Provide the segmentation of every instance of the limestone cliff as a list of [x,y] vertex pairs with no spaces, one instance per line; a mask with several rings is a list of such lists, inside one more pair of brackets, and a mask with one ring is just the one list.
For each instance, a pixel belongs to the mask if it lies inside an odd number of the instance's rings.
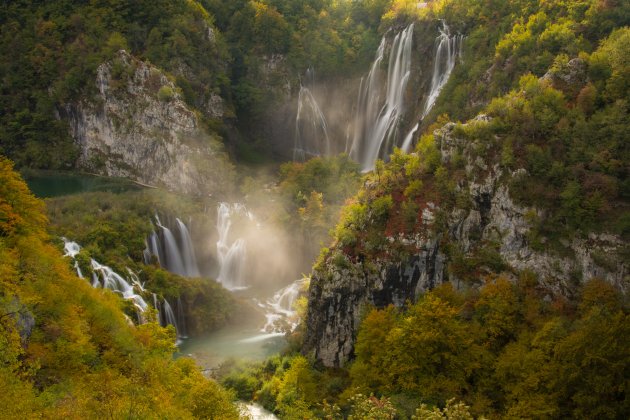
[[[126,177],[139,182],[189,194],[204,194],[223,189],[233,175],[233,171],[218,139],[203,128],[197,115],[184,103],[173,82],[161,71],[150,64],[137,59],[121,49],[111,61],[101,64],[97,70],[96,84],[97,90],[93,97],[67,106],[59,113],[69,121],[73,138],[80,149],[78,165],[82,169],[107,176]],[[208,104],[213,108],[205,112],[219,117],[223,111],[223,101],[217,96]]]
[[[382,308],[390,304],[401,307],[408,301],[415,301],[421,293],[444,282],[451,282],[455,288],[476,287],[458,277],[457,271],[449,267],[454,255],[451,248],[456,247],[463,256],[468,257],[483,249],[493,249],[500,261],[495,265],[482,262],[476,263],[480,278],[492,272],[501,272],[510,277],[522,270],[531,270],[538,276],[539,282],[550,294],[570,295],[579,283],[594,277],[604,278],[626,292],[630,286],[628,265],[620,254],[626,245],[619,237],[609,234],[591,234],[566,241],[563,254],[537,251],[531,247],[529,238],[531,217],[542,210],[518,206],[510,196],[509,181],[522,175],[524,168],[508,173],[496,163],[492,153],[488,153],[486,158],[479,157],[480,144],[468,143],[457,137],[454,123],[449,123],[435,132],[434,136],[442,162],[464,156],[466,180],[457,184],[458,193],[466,197],[466,206],[456,205],[444,214],[438,203],[427,201],[418,211],[421,222],[412,233],[400,234],[386,233],[385,244],[369,255],[357,254],[337,242],[314,270],[309,291],[309,307],[306,323],[307,330],[304,351],[313,354],[318,361],[329,367],[343,366],[352,356],[354,342],[361,318],[370,307]],[[468,124],[487,124],[488,118],[482,114]],[[364,190],[384,187],[377,185],[365,185]],[[443,222],[438,223],[437,218],[442,211]],[[609,260],[608,265],[602,260],[602,254]],[[367,226],[354,226],[359,231]]]

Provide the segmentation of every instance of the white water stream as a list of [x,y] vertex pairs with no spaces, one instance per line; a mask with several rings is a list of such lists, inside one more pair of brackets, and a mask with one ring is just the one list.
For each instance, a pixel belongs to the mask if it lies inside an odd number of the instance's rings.
[[[409,116],[406,102],[407,86],[412,73],[412,47],[414,28],[413,23],[394,36],[390,46],[390,37],[387,33],[382,39],[368,73],[361,81],[353,117],[347,119],[347,133],[345,141],[345,150],[351,158],[360,164],[361,170],[365,172],[373,169],[377,159],[386,159],[396,146],[407,152],[411,151],[420,123],[432,110],[442,90],[448,81],[458,60],[461,60],[464,36],[460,34],[452,34],[446,22],[442,20],[439,33],[435,40],[435,51],[430,85],[417,123],[406,135],[400,132],[402,121]],[[310,87],[313,83],[312,76],[307,78],[311,84],[300,88],[297,105],[294,153],[294,160],[304,160],[314,156],[331,155],[338,152],[339,147],[330,136],[326,113],[338,110],[321,109]],[[386,72],[382,67],[387,58]],[[307,76],[312,74],[312,70],[308,69]]]

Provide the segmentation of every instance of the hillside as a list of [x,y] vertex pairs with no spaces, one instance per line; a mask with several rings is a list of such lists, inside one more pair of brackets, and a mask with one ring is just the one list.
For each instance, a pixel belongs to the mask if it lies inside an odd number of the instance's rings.
[[[283,0],[7,1],[0,9],[0,325],[0,418],[239,418],[245,409],[256,419],[263,407],[281,419],[629,418],[630,332],[630,2],[618,0]],[[44,181],[45,202],[32,195],[22,178]]]
[[[628,207],[627,174],[630,157],[625,129],[628,119],[628,65],[622,57],[628,56],[629,33],[627,28],[614,31],[590,54],[582,50],[574,59],[561,52],[540,80],[530,73],[522,76],[516,89],[491,101],[477,117],[464,123],[446,123],[444,117],[419,139],[414,154],[394,153],[387,164],[379,162],[352,203],[345,208],[331,250],[324,250],[316,267],[311,288],[306,349],[315,348],[316,358],[331,366],[343,365],[352,352],[352,342],[365,305],[402,305],[408,300],[416,300],[421,293],[447,281],[462,290],[484,282],[483,278],[491,273],[533,271],[549,294],[571,297],[583,281],[601,277],[624,291],[628,286]],[[497,44],[497,60],[517,28]],[[511,59],[520,62],[516,51]]]
[[4,157],[0,162],[0,256],[2,275],[0,300],[1,356],[0,380],[3,391],[0,400],[3,418],[120,418],[126,416],[138,418],[239,418],[232,404],[230,394],[205,378],[190,359],[173,360],[174,342],[174,329],[163,329],[154,320],[135,326],[122,310],[122,301],[115,293],[95,289],[71,271],[69,263],[52,243],[46,231],[47,223],[42,202],[34,198]]

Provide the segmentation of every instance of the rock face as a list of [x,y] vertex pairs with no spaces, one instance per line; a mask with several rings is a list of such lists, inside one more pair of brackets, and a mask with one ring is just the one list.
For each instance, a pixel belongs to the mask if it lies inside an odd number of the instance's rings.
[[444,282],[444,256],[440,251],[437,240],[420,241],[417,245],[418,252],[407,260],[394,263],[383,261],[375,261],[374,266],[369,268],[361,264],[353,264],[348,268],[340,268],[329,262],[319,271],[313,274],[309,291],[309,305],[307,321],[307,332],[304,348],[307,352],[313,351],[317,360],[329,367],[342,367],[351,357],[360,320],[367,310],[372,307],[382,308],[391,304],[402,306],[408,301],[413,301],[423,292]]
[[[535,251],[528,244],[529,223],[526,216],[539,210],[517,206],[510,197],[507,179],[521,175],[522,170],[504,175],[497,165],[474,156],[470,151],[477,146],[457,139],[453,132],[455,125],[450,123],[434,133],[444,162],[459,152],[466,160],[467,182],[457,188],[468,193],[472,205],[466,209],[456,208],[449,213],[446,231],[438,231],[433,227],[434,213],[438,208],[432,204],[422,210],[423,225],[413,237],[387,237],[390,244],[412,245],[415,250],[411,256],[401,257],[394,254],[372,261],[346,259],[342,250],[334,248],[329,258],[314,271],[309,292],[309,310],[306,323],[305,353],[312,353],[324,366],[341,367],[352,357],[354,342],[361,318],[369,307],[383,308],[391,304],[401,307],[408,301],[415,301],[421,293],[447,281],[460,288],[460,280],[447,271],[448,260],[441,245],[448,242],[456,243],[466,255],[482,244],[491,242],[498,244],[498,253],[511,270],[532,270],[538,275],[540,283],[552,294],[571,294],[577,283],[596,277],[604,279],[626,292],[630,286],[628,264],[616,255],[625,245],[617,236],[604,234],[574,239],[566,244],[566,257]],[[488,120],[485,116],[479,116],[473,123],[483,124]],[[602,255],[611,259],[612,263],[602,264]]]
[[[78,166],[91,172],[114,177],[126,177],[144,184],[153,185],[188,194],[203,194],[222,189],[226,180],[232,177],[233,170],[222,150],[222,144],[201,128],[197,117],[181,99],[174,84],[158,69],[133,57],[121,49],[112,61],[101,64],[98,68],[96,81],[97,93],[91,100],[85,100],[68,106],[59,114],[70,122],[72,134],[81,151]],[[219,116],[224,112],[221,97],[211,100],[209,114]]]

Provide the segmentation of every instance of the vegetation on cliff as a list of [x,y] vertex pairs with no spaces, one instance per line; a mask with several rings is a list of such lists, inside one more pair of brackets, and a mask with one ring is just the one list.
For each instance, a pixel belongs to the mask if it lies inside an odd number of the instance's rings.
[[[290,338],[292,353],[257,364],[222,367],[219,379],[242,399],[253,399],[285,418],[428,418],[486,416],[494,418],[628,418],[629,314],[627,297],[630,230],[630,3],[619,0],[368,0],[277,0],[75,1],[8,1],[0,11],[0,79],[0,154],[13,159],[18,167],[73,168],[79,153],[61,113],[71,103],[94,100],[96,68],[107,61],[120,94],[140,59],[162,70],[172,85],[156,84],[151,92],[161,104],[182,97],[212,138],[247,135],[249,143],[261,145],[258,129],[272,107],[296,91],[304,71],[315,64],[318,76],[339,82],[365,71],[384,32],[414,23],[432,38],[440,18],[465,37],[462,56],[429,115],[422,122],[411,154],[398,150],[363,177],[345,155],[282,165],[278,183],[243,176],[240,187],[247,200],[268,206],[264,217],[310,256],[328,237],[328,229],[341,213],[330,248],[324,248],[315,264],[306,323]],[[92,257],[122,272],[129,266],[159,297],[197,302],[189,316],[196,333],[226,325],[240,308],[233,296],[209,279],[184,279],[141,260],[152,213],[166,209],[172,215],[203,213],[202,204],[181,198],[165,204],[161,192],[99,193],[48,200],[48,224],[42,203],[32,197],[7,160],[0,156],[0,389],[0,405],[8,417],[133,418],[236,418],[231,393],[205,378],[189,359],[172,360],[174,331],[157,325],[150,310],[142,326],[129,321],[132,309],[110,291],[97,290],[76,277],[53,236],[67,236],[85,246],[76,259],[86,274]],[[386,291],[390,267],[401,268],[429,244],[439,257],[441,286],[413,287],[407,302],[384,293],[376,299],[366,291],[380,281]],[[297,352],[304,334],[311,343],[320,339],[307,325],[320,315],[338,323],[345,335],[338,342],[330,325],[331,346],[348,348],[344,368],[324,368],[308,346]],[[350,288],[357,300],[354,313],[334,312],[331,296],[346,303]],[[112,58],[121,48],[135,57],[129,67]],[[507,219],[486,231],[493,206]],[[511,227],[521,236],[506,246],[505,236]],[[224,108],[221,118],[209,111],[218,100]],[[324,288],[330,299],[315,300]],[[421,275],[417,264],[408,278]],[[337,322],[344,317],[356,317],[348,324]]]
[[16,419],[42,417],[67,418],[165,418],[239,418],[231,402],[232,396],[213,382],[204,378],[192,360],[184,358],[173,361],[174,333],[173,328],[163,328],[153,321],[134,327],[123,313],[121,299],[112,292],[92,288],[86,281],[78,278],[46,232],[47,222],[42,202],[33,197],[8,160],[0,160],[0,327],[0,386],[3,390],[0,400],[3,416]]
[[[318,418],[358,418],[383,419],[431,418],[433,407],[455,406],[453,399],[461,403],[460,408],[470,416],[492,418],[625,418],[630,411],[630,401],[625,391],[630,363],[630,351],[626,344],[630,338],[628,299],[608,283],[596,279],[585,283],[575,301],[560,297],[550,300],[531,273],[523,273],[515,283],[503,276],[487,277],[479,289],[457,292],[448,284],[438,287],[403,309],[392,306],[367,312],[361,324],[355,348],[355,359],[348,370],[332,369],[323,370],[299,355],[273,358],[260,365],[227,366],[221,383],[235,390],[240,398],[253,399],[287,419]],[[364,417],[357,415],[367,408],[374,411]]]
[[[200,112],[205,127],[221,138],[229,134],[224,124],[237,117],[240,127],[251,127],[284,90],[286,83],[298,86],[297,76],[315,63],[323,75],[340,75],[347,71],[357,71],[365,67],[378,43],[377,27],[389,2],[275,1],[241,1],[220,2],[212,0],[142,1],[135,2],[107,1],[87,4],[79,1],[37,2],[23,0],[4,5],[0,11],[0,53],[5,58],[0,65],[3,88],[0,103],[4,111],[0,121],[0,153],[12,159],[18,167],[69,169],[76,163],[78,151],[70,136],[68,122],[58,116],[67,104],[94,96],[96,70],[100,64],[112,60],[118,50],[124,49],[137,58],[148,61],[162,70],[174,81],[187,105]],[[209,111],[217,97],[224,102],[224,116],[219,119]],[[166,99],[174,94],[163,88],[159,97]],[[118,65],[113,73],[126,70]]]
[[137,275],[141,283],[162,301],[176,302],[179,298],[185,303],[187,324],[190,334],[197,335],[218,329],[250,312],[247,306],[235,298],[215,281],[207,278],[185,278],[169,272],[157,263],[145,264],[143,258],[147,237],[155,229],[150,217],[159,213],[164,222],[171,218],[186,216],[199,222],[198,230],[206,231],[215,227],[202,225],[208,221],[203,212],[203,204],[191,198],[170,195],[161,190],[146,190],[121,194],[99,192],[57,197],[46,200],[47,213],[51,221],[48,231],[56,237],[65,237],[80,244],[82,248],[77,257],[81,271],[89,278],[92,272],[90,258],[108,266],[118,273],[126,273],[129,268]]
[[4,5],[0,13],[0,52],[4,58],[0,64],[0,76],[3,80],[2,107],[4,111],[0,121],[0,153],[13,159],[19,167],[26,166],[40,168],[71,168],[77,156],[66,122],[57,118],[59,108],[70,102],[87,97],[94,93],[96,69],[100,64],[113,58],[115,52],[123,48],[141,58],[149,60],[174,76],[185,100],[194,107],[201,109],[213,91],[229,90],[226,72],[226,49],[219,34],[212,36],[216,31],[212,24],[212,17],[196,1],[178,1],[100,2],[96,4],[77,1],[49,2],[19,1]]
[[[630,54],[629,29],[621,28],[610,33],[591,54],[581,50],[575,59],[562,53],[556,56],[547,72],[540,79],[529,73],[521,77],[517,88],[491,101],[483,111],[484,116],[464,123],[448,124],[448,117],[443,116],[419,138],[414,153],[406,154],[396,151],[387,163],[380,162],[352,203],[344,209],[342,219],[335,231],[336,245],[333,252],[325,250],[330,260],[344,261],[337,253],[341,252],[351,260],[398,255],[395,248],[398,243],[390,244],[385,238],[400,235],[412,236],[427,231],[447,233],[449,213],[457,209],[466,211],[473,207],[470,188],[490,177],[500,175],[499,184],[508,187],[511,198],[521,205],[534,209],[528,216],[528,245],[536,250],[566,255],[571,240],[593,233],[612,232],[627,241],[630,234],[628,222],[629,201],[627,172],[630,155],[627,139],[628,124],[629,66],[625,58]],[[424,221],[421,212],[426,209],[435,211],[435,224]],[[503,269],[490,261],[475,260],[468,266],[473,269],[486,264]],[[606,256],[613,261],[621,261],[628,252],[625,245],[618,255]],[[452,275],[461,276],[453,266]],[[403,246],[402,253],[413,251]]]

